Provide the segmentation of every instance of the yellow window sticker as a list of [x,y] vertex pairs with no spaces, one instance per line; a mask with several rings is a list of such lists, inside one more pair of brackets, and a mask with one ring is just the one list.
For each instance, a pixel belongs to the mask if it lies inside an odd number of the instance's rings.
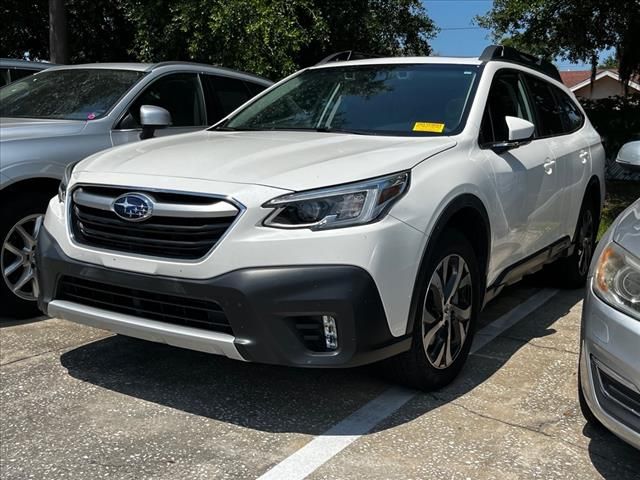
[[414,122],[413,131],[422,132],[442,133],[444,131],[445,125],[444,123],[419,122],[418,122]]

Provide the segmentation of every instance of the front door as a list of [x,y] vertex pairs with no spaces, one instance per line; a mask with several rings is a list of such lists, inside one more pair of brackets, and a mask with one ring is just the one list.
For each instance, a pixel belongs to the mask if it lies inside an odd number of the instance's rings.
[[139,112],[142,105],[154,105],[167,109],[171,115],[172,123],[168,128],[156,130],[155,136],[159,137],[200,130],[206,128],[206,117],[202,90],[197,73],[175,73],[160,77],[145,88],[129,107],[126,113],[111,132],[112,141],[114,146],[139,140],[141,131],[140,116]]
[[560,184],[561,172],[547,140],[535,138],[528,144],[500,153],[488,147],[490,143],[508,140],[508,130],[505,117],[510,116],[521,118],[536,123],[535,114],[522,75],[514,70],[499,70],[494,77],[485,109],[480,135],[480,145],[494,173],[496,203],[499,209],[496,213],[493,240],[496,254],[492,260],[492,270],[498,272],[518,261],[536,253],[554,242],[560,227],[561,217],[560,213],[561,193]]

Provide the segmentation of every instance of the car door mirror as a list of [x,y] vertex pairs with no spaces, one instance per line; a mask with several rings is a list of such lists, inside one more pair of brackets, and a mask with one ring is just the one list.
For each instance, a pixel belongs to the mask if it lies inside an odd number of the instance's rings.
[[523,145],[530,143],[533,137],[535,129],[535,125],[529,121],[521,118],[510,116],[504,116],[508,131],[508,140],[495,142],[489,145],[490,148],[499,154],[512,149],[517,148]]
[[165,128],[171,124],[171,114],[164,108],[153,105],[142,105],[140,108],[140,122],[142,126],[142,131],[140,135],[141,140],[153,137],[156,129],[161,128]]
[[640,171],[640,141],[633,141],[627,143],[623,145],[618,153],[616,160],[617,163],[624,168],[631,171]]

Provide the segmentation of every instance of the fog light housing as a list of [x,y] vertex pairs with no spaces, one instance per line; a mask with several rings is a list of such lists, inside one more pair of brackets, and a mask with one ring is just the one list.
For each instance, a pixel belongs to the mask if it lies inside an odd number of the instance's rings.
[[325,343],[327,350],[337,350],[338,346],[338,336],[335,318],[331,316],[323,315],[322,317],[324,333]]

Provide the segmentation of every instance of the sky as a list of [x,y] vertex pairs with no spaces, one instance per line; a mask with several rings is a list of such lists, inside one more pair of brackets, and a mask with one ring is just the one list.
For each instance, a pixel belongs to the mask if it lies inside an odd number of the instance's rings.
[[[483,29],[474,24],[473,20],[475,16],[485,14],[492,6],[492,0],[422,0],[428,14],[441,30],[437,37],[430,42],[434,52],[442,56],[479,56],[484,48],[492,42],[489,30]],[[558,61],[556,64],[560,70],[573,70],[590,69],[590,65],[580,64],[572,64],[566,61]],[[606,52],[601,55],[601,59],[606,58],[611,52]]]

